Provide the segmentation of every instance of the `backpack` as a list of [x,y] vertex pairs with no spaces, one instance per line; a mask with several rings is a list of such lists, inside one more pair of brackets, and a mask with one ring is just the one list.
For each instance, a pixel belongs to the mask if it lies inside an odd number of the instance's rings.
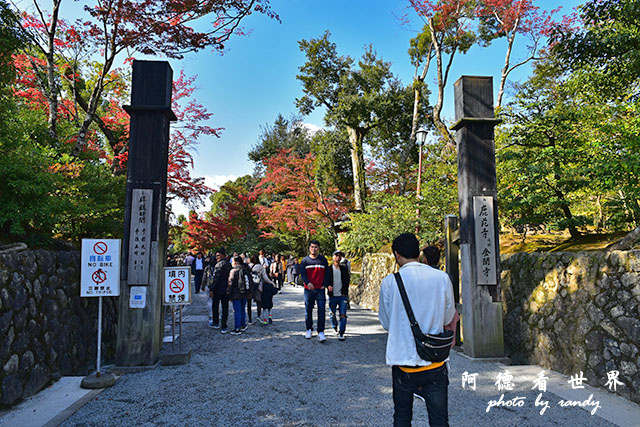
[[241,294],[249,294],[253,286],[252,274],[248,273],[245,268],[240,268],[240,270],[236,284],[237,291]]
[[263,285],[262,284],[262,280],[260,274],[257,273],[252,271],[251,274],[251,276],[254,286],[256,286],[258,291],[262,292]]

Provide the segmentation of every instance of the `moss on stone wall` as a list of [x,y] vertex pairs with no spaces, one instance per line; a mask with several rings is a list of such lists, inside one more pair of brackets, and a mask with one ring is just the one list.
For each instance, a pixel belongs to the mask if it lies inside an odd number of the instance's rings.
[[640,251],[616,252],[549,253],[515,254],[501,257],[505,348],[513,363],[537,364],[572,376],[583,370],[589,384],[602,387],[607,381],[607,372],[617,370],[625,386],[618,388],[617,393],[640,403]]

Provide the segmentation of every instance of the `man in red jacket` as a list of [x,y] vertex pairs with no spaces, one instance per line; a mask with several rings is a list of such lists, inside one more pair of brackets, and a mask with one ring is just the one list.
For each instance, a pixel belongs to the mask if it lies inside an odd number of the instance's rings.
[[305,338],[309,340],[312,336],[313,324],[313,309],[316,302],[318,306],[318,321],[317,328],[318,334],[317,339],[321,342],[327,341],[324,332],[326,303],[325,288],[327,280],[328,263],[325,257],[319,254],[320,246],[318,240],[311,240],[309,248],[310,254],[302,260],[300,266],[301,274],[305,290],[304,291],[306,322],[306,333]]

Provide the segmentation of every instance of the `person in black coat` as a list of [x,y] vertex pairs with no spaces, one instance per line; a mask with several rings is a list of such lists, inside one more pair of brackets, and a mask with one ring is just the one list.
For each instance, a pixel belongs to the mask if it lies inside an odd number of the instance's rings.
[[[215,255],[217,261],[213,270],[213,277],[210,284],[208,284],[211,307],[209,314],[209,327],[216,328],[220,328],[220,320],[221,320],[222,333],[228,333],[227,325],[229,306],[229,296],[227,292],[229,275],[232,268],[226,257],[225,248],[220,248]],[[220,305],[222,308],[222,315],[220,319],[219,314]]]

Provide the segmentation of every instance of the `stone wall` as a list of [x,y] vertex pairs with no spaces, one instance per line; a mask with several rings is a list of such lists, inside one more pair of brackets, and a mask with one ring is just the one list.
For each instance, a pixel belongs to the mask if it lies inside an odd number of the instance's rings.
[[350,300],[363,307],[374,310],[378,310],[380,286],[384,277],[390,273],[397,271],[395,259],[391,254],[378,253],[374,254],[366,254],[363,260],[360,281],[357,287],[350,290]]
[[[514,364],[536,364],[569,375],[575,375],[582,371],[590,385],[603,387],[607,379],[607,372],[617,370],[625,386],[616,388],[618,393],[640,404],[640,251],[613,252],[552,253],[524,253],[501,256],[505,351]],[[360,283],[351,294],[353,302],[377,311],[380,284],[383,278],[395,269],[394,258],[388,254],[365,255]]]
[[502,257],[502,280],[504,316],[504,337],[507,354],[514,364],[537,364],[568,375],[576,375],[582,370],[590,385],[605,386],[608,371],[618,370],[625,386],[617,388],[617,393],[640,403],[640,251],[615,252],[552,253],[513,254]]
[[[78,252],[56,252],[36,250],[0,255],[0,376],[0,405],[5,407],[34,394],[41,389],[64,375],[86,375],[95,368],[96,352],[98,298],[80,298],[80,256]],[[107,358],[115,353],[115,343],[117,315],[115,298],[103,298],[103,355]]]

